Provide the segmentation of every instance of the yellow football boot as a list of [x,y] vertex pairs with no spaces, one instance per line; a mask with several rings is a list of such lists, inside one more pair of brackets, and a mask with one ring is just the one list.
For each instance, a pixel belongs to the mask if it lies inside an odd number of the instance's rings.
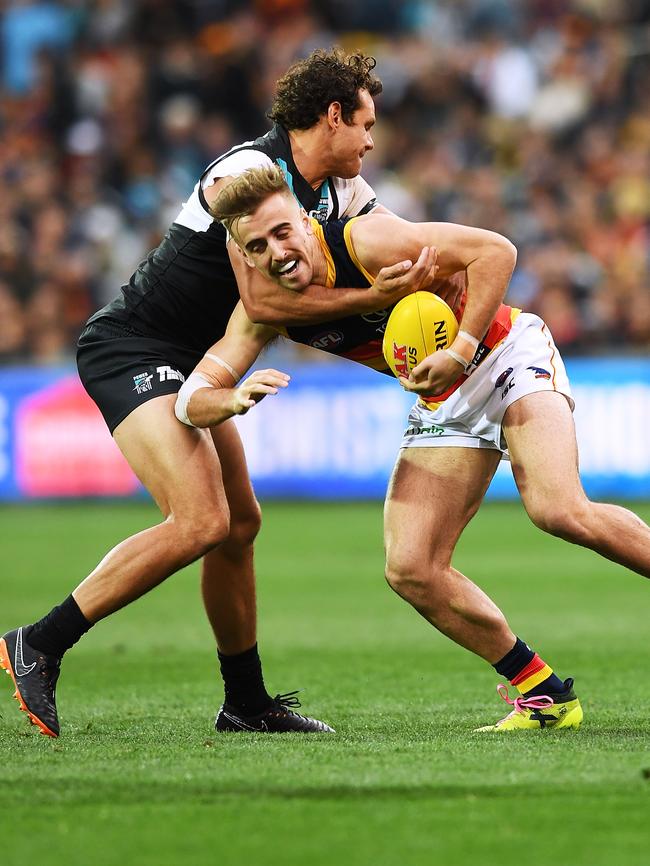
[[514,708],[509,714],[494,724],[476,728],[475,732],[556,729],[578,729],[583,719],[583,710],[573,690],[573,679],[567,679],[564,684],[566,689],[561,693],[548,695],[517,696],[513,701],[508,695],[507,685],[499,684],[496,688],[500,696]]

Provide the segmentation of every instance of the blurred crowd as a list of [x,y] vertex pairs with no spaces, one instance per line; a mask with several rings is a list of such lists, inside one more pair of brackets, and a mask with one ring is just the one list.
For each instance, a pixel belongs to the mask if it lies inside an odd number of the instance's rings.
[[236,143],[264,133],[275,81],[295,58],[333,44],[374,54],[385,91],[379,100],[374,152],[364,160],[364,174],[385,206],[408,218],[456,221],[500,231],[516,243],[520,255],[508,299],[545,317],[564,352],[646,352],[650,350],[650,0],[206,0],[6,0],[1,24],[0,141],[0,362],[57,363],[72,357],[77,334],[89,314],[115,296],[141,258],[156,245],[207,163]]

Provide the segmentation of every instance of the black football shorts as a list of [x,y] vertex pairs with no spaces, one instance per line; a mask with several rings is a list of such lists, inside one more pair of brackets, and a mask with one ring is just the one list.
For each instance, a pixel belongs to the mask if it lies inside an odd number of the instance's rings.
[[78,341],[77,364],[80,378],[86,390],[101,412],[111,433],[135,408],[153,398],[178,392],[182,383],[192,371],[202,356],[196,351],[164,341],[136,334],[120,322],[95,321],[86,326]]

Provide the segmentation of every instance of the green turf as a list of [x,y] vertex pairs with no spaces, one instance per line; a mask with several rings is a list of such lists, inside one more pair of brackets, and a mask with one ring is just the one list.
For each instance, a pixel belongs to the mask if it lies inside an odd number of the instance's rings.
[[[516,505],[487,505],[466,532],[455,563],[484,587],[505,610],[514,628],[562,674],[575,676],[587,718],[580,733],[501,736],[473,735],[472,726],[499,718],[504,708],[493,691],[497,680],[488,666],[439,636],[385,586],[382,576],[380,505],[267,505],[258,552],[261,618],[260,641],[269,687],[283,691],[304,686],[303,705],[337,726],[337,736],[312,738],[253,735],[215,736],[211,723],[220,699],[210,635],[200,607],[196,566],[185,571],[147,597],[94,629],[66,659],[58,696],[64,735],[56,742],[35,734],[10,698],[10,680],[0,679],[0,862],[71,866],[169,866],[211,863],[361,866],[567,863],[573,865],[647,864],[650,805],[650,690],[647,683],[649,588],[641,578],[534,530]],[[0,632],[36,617],[62,598],[113,544],[156,518],[149,506],[84,505],[0,509],[2,567]],[[637,509],[650,520],[650,506]]]

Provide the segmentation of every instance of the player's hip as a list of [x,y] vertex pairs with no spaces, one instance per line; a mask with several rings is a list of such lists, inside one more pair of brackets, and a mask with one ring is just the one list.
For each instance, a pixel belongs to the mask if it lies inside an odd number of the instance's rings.
[[548,328],[540,318],[532,314],[521,313],[507,337],[449,398],[432,410],[419,400],[411,411],[401,447],[435,447],[439,446],[491,448],[505,452],[506,448],[501,429],[504,415],[508,407],[521,397],[542,391],[556,391],[566,396],[573,409],[573,400],[565,366]]
[[111,431],[139,405],[156,397],[177,392],[183,382],[201,358],[201,353],[169,342],[131,333],[120,325],[103,322],[87,326],[78,341],[77,364],[80,378],[86,390],[97,405]]

